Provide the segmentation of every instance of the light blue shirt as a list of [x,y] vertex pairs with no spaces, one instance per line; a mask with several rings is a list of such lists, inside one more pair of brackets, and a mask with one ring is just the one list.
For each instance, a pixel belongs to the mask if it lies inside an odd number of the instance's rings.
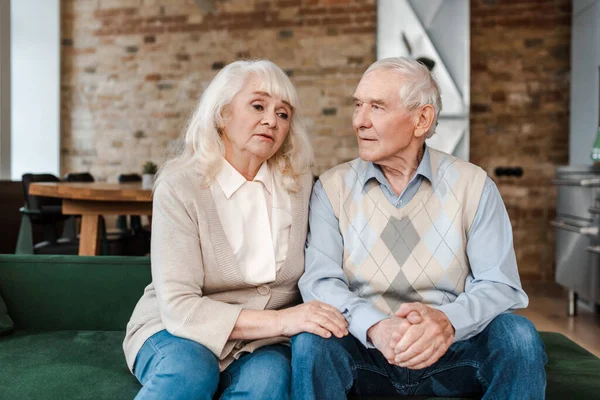
[[[467,339],[479,333],[499,314],[527,306],[529,299],[521,287],[513,244],[511,223],[500,194],[494,182],[487,177],[475,217],[467,236],[466,252],[471,270],[465,281],[465,290],[451,303],[434,307],[445,313],[455,329],[455,341]],[[317,181],[314,186],[310,202],[309,225],[305,256],[305,272],[298,284],[304,301],[317,300],[330,304],[343,313],[349,323],[349,331],[367,347],[373,347],[367,339],[367,332],[370,327],[389,316],[349,290],[348,280],[342,268],[344,246],[338,220],[321,182]],[[376,178],[389,202],[400,209],[414,197],[424,179],[433,180],[429,152],[426,146],[424,154],[415,174],[399,197],[395,194],[380,168],[372,162],[368,164],[364,183]]]

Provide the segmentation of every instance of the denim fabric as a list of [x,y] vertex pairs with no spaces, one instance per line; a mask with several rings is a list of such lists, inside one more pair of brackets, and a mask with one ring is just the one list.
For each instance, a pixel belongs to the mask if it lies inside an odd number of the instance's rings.
[[412,370],[389,364],[377,349],[368,349],[354,337],[350,335],[340,339],[334,337],[326,339],[307,333],[300,334],[292,338],[292,400],[312,399],[345,400],[347,394],[388,396],[403,395],[453,397],[483,395],[483,399],[544,399],[546,380],[544,366],[547,360],[543,344],[533,324],[524,317],[511,314],[502,314],[494,319],[483,332],[469,339],[454,343],[443,357],[430,367],[419,370]]
[[185,400],[238,399],[270,399],[277,400],[289,398],[291,373],[290,348],[284,345],[272,345],[261,348],[252,353],[245,353],[220,374],[216,356],[205,347],[197,342],[171,335],[166,330],[162,330],[149,338],[138,353],[133,372],[143,386],[135,400],[162,399]]

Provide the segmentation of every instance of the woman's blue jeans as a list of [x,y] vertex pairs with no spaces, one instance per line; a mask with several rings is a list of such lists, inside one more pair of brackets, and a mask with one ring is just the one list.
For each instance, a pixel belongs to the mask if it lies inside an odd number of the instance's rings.
[[289,399],[291,367],[290,360],[290,347],[283,345],[272,345],[261,348],[252,353],[246,353],[220,373],[216,356],[204,346],[194,341],[174,336],[164,329],[150,337],[143,345],[137,356],[133,372],[143,386],[135,399],[178,399],[201,400],[222,399]]
[[523,316],[504,314],[495,318],[481,333],[470,339],[454,343],[442,358],[430,367],[419,370],[412,370],[389,364],[377,349],[368,349],[351,335],[340,339],[333,337],[326,339],[307,333],[302,333],[292,338],[292,400],[312,399],[345,400],[347,393],[356,395],[387,396],[399,395],[452,397],[481,396],[485,399],[544,399],[546,382],[544,366],[547,360],[543,344],[533,324]]

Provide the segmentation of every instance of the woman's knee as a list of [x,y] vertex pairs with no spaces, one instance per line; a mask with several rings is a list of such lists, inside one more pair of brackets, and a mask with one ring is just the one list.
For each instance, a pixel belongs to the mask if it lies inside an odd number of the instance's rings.
[[291,360],[288,348],[283,351],[275,351],[273,350],[256,354],[252,363],[248,367],[252,368],[252,373],[254,377],[258,378],[254,383],[258,391],[262,392],[273,391],[280,393],[289,393],[291,377]]
[[216,356],[204,346],[194,341],[173,336],[167,340],[150,343],[156,353],[158,361],[151,366],[152,368],[147,370],[147,378],[143,382],[144,386],[140,392],[139,398],[153,398],[150,393],[160,396],[168,394],[169,398],[178,399],[210,399],[217,389],[220,375],[219,366]]
[[241,359],[238,361],[243,363],[240,369],[233,368],[227,370],[223,373],[228,376],[230,383],[229,387],[225,389],[222,398],[225,399],[230,395],[235,398],[236,393],[246,393],[250,398],[263,399],[285,399],[289,396],[291,381],[291,370],[290,353],[289,349],[284,346],[269,346],[269,348],[258,349],[255,353],[242,356],[248,358],[247,360]]

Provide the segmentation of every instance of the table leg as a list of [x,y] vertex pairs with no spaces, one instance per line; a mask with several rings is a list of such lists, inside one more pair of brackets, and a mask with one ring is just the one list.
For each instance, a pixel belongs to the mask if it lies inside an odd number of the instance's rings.
[[95,215],[83,214],[80,235],[79,256],[92,256],[99,255],[99,227],[100,215]]
[[568,309],[567,314],[570,318],[571,317],[577,316],[577,306],[578,296],[576,292],[572,290],[568,290]]

